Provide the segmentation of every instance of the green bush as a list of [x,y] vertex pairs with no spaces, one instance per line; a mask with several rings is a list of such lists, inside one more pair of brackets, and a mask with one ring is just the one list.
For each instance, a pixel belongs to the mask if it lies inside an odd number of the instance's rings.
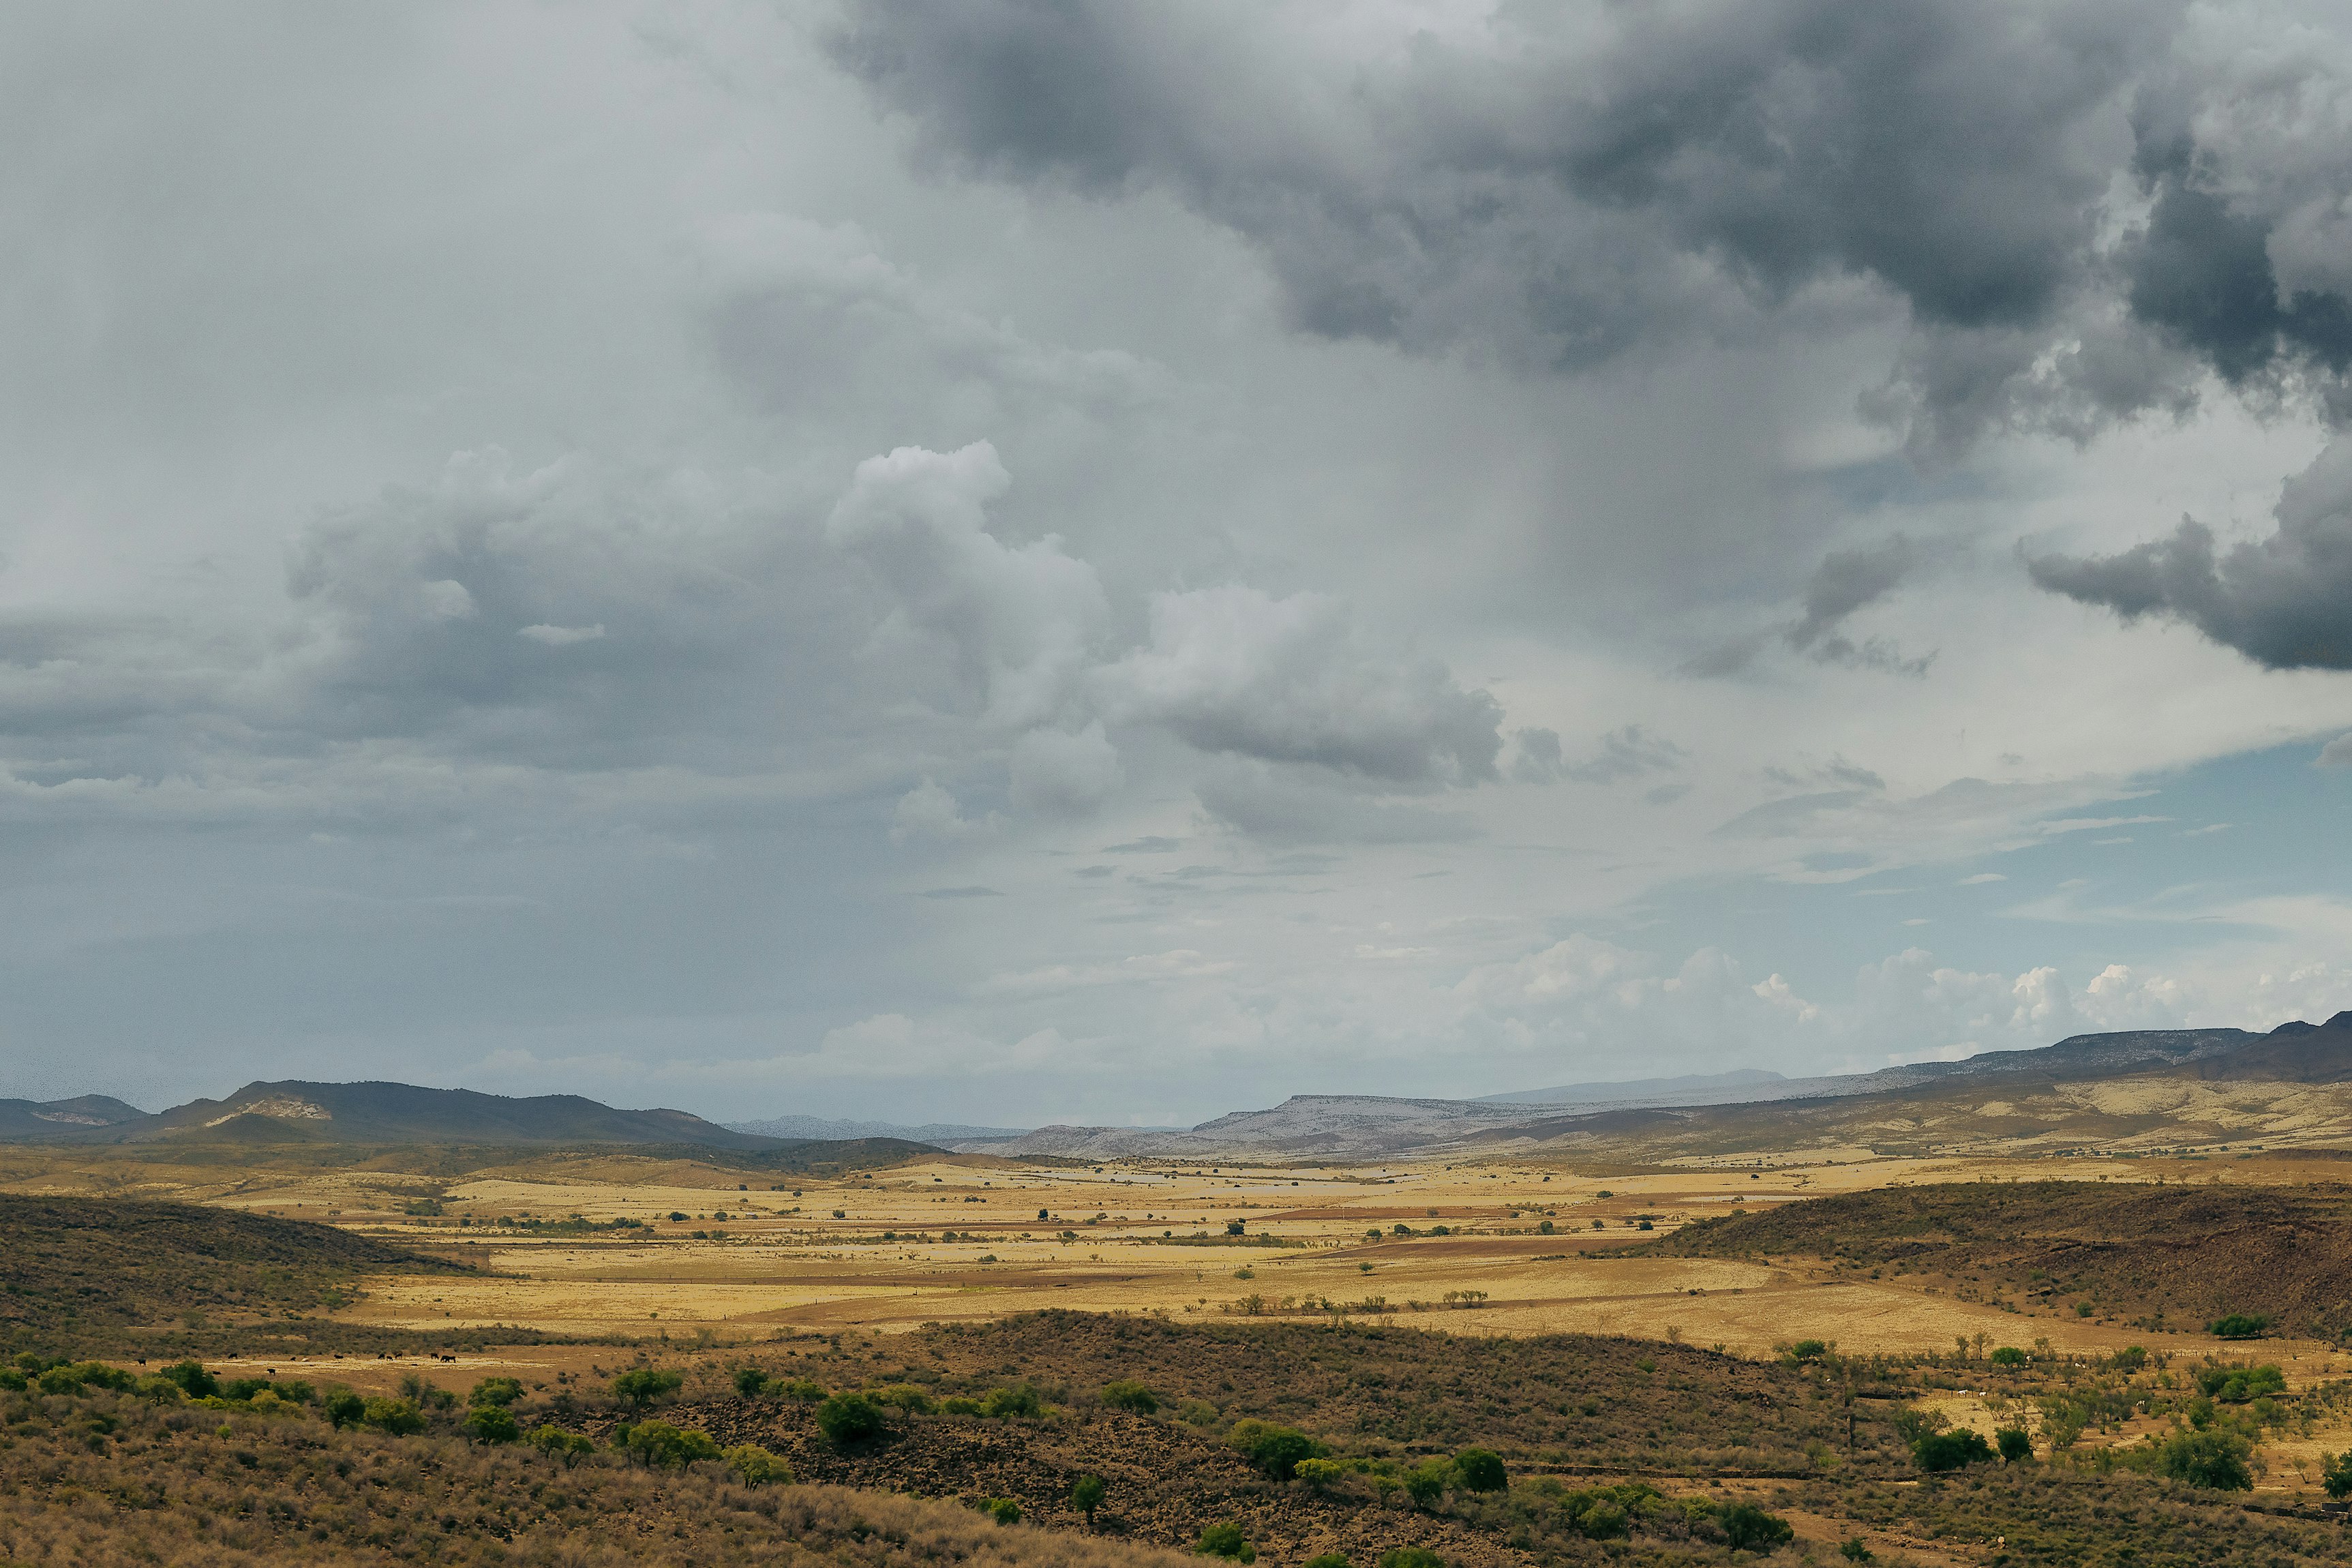
[[1993,1451],[1981,1435],[1969,1428],[1958,1428],[1950,1431],[1923,1435],[1913,1443],[1914,1458],[1921,1469],[1933,1473],[1957,1470],[1974,1463],[1990,1462],[1994,1457]]
[[1147,1386],[1134,1380],[1117,1380],[1104,1385],[1101,1401],[1108,1406],[1143,1415],[1156,1414],[1160,1403]]
[[1989,1359],[1992,1365],[2008,1368],[2021,1367],[2029,1363],[2030,1357],[2024,1350],[2012,1346],[2000,1346],[1992,1351]]
[[2209,1324],[2209,1331],[2220,1338],[2235,1340],[2259,1337],[2271,1326],[2271,1319],[2262,1314],[2232,1313],[2224,1316]]
[[657,1418],[631,1425],[622,1444],[627,1452],[649,1468],[677,1468],[696,1461],[719,1458],[721,1452],[716,1441],[701,1430],[681,1427]]
[[1024,1386],[992,1389],[982,1401],[982,1414],[992,1418],[1035,1417],[1043,1414],[1043,1403],[1034,1388]]
[[1464,1489],[1473,1492],[1496,1492],[1507,1490],[1507,1475],[1503,1460],[1492,1451],[1482,1447],[1468,1447],[1456,1454],[1454,1460],[1454,1470]]
[[362,1406],[362,1418],[366,1426],[392,1436],[412,1435],[424,1429],[425,1424],[423,1416],[413,1403],[405,1399],[380,1396],[365,1399]]
[[2004,1428],[1996,1432],[1994,1442],[2000,1457],[2004,1462],[2014,1463],[2031,1459],[2033,1452],[2032,1437],[2021,1428]]
[[2250,1490],[2252,1484],[2248,1460],[2252,1453],[2251,1444],[2232,1434],[2218,1430],[2176,1432],[2157,1447],[2156,1467],[2160,1474],[2200,1487],[2226,1490]]
[[594,1444],[590,1437],[550,1425],[543,1425],[530,1433],[527,1440],[530,1446],[548,1457],[562,1458],[568,1468],[581,1458],[593,1451]]
[[163,1369],[160,1374],[178,1385],[185,1396],[192,1398],[217,1396],[220,1391],[218,1382],[197,1361],[186,1360]]
[[1349,1470],[1343,1462],[1329,1459],[1310,1458],[1296,1460],[1293,1467],[1293,1479],[1318,1491],[1326,1489]]
[[948,1415],[979,1416],[984,1413],[981,1400],[961,1395],[945,1398],[939,1404],[939,1411]]
[[1436,1552],[1426,1548],[1408,1546],[1393,1549],[1382,1554],[1379,1561],[1379,1568],[1446,1568],[1444,1559]]
[[1415,1505],[1424,1509],[1433,1509],[1456,1479],[1453,1461],[1441,1458],[1431,1458],[1404,1473],[1402,1483],[1408,1496]]
[[364,1419],[364,1401],[361,1395],[347,1388],[331,1389],[322,1402],[322,1410],[331,1426],[339,1429],[358,1424]]
[[751,1444],[743,1444],[726,1449],[722,1457],[744,1485],[790,1484],[794,1478],[786,1461],[763,1447]]
[[1255,1562],[1256,1553],[1237,1522],[1227,1521],[1211,1525],[1202,1531],[1196,1549],[1198,1553],[1248,1563]]
[[511,1405],[521,1398],[524,1392],[522,1384],[518,1379],[509,1376],[494,1376],[478,1381],[467,1399],[468,1405],[474,1407],[492,1405],[503,1408]]
[[770,1386],[770,1380],[765,1373],[754,1366],[743,1366],[736,1369],[733,1374],[733,1384],[738,1394],[748,1397],[756,1396],[767,1392]]
[[[138,1397],[154,1404],[171,1404],[182,1401],[186,1397],[177,1384],[167,1378],[158,1375],[150,1375],[140,1379],[134,1384],[132,1391]],[[5,1374],[0,1374],[0,1386],[5,1386]],[[22,1374],[16,1374],[22,1383]]]
[[518,1441],[522,1433],[513,1415],[501,1405],[483,1405],[473,1407],[461,1424],[461,1429],[470,1440],[486,1444],[501,1444]]
[[1079,1477],[1073,1486],[1070,1497],[1071,1506],[1085,1515],[1091,1528],[1096,1510],[1101,1504],[1107,1493],[1107,1484],[1100,1476],[1087,1474]]
[[911,1384],[892,1384],[875,1392],[871,1396],[878,1403],[911,1414],[927,1414],[932,1409],[932,1402],[928,1393],[919,1386]]
[[768,1392],[781,1394],[787,1398],[804,1403],[817,1403],[827,1397],[827,1391],[820,1384],[812,1380],[803,1378],[784,1382],[771,1382],[767,1386]]
[[2352,1450],[2341,1455],[2323,1451],[2321,1455],[2322,1484],[2330,1498],[2340,1500],[2352,1493]]
[[1734,1551],[1751,1551],[1785,1544],[1793,1539],[1793,1528],[1784,1520],[1768,1512],[1753,1503],[1742,1501],[1719,1509],[1713,1518]]
[[2282,1368],[2273,1363],[2246,1367],[2209,1366],[2198,1369],[2194,1374],[2200,1393],[2222,1403],[2242,1404],[2254,1399],[2281,1394],[2286,1391]]
[[633,1410],[641,1410],[656,1399],[675,1393],[682,1386],[683,1373],[644,1366],[625,1372],[612,1379],[611,1391],[614,1398]]
[[1255,1419],[1244,1419],[1234,1424],[1226,1439],[1268,1476],[1276,1480],[1288,1480],[1300,1459],[1328,1457],[1328,1447],[1301,1432]]
[[1631,1535],[1631,1517],[1628,1510],[1615,1501],[1603,1499],[1588,1505],[1573,1517],[1579,1531],[1590,1539],[1608,1541]]
[[1352,1568],[1349,1559],[1343,1552],[1327,1552],[1311,1557],[1305,1562],[1301,1568]]
[[871,1441],[887,1431],[887,1419],[882,1407],[860,1394],[847,1393],[827,1398],[816,1411],[816,1423],[826,1439],[837,1447],[848,1447]]
[[1022,1512],[1017,1500],[1008,1497],[982,1498],[978,1504],[979,1510],[992,1518],[1000,1526],[1008,1526],[1021,1521]]

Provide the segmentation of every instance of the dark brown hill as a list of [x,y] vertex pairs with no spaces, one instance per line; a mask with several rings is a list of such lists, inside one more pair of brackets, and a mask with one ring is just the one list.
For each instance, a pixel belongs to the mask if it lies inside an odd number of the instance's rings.
[[47,1344],[170,1322],[193,1313],[239,1319],[309,1311],[339,1304],[362,1275],[393,1272],[468,1272],[465,1267],[325,1226],[198,1205],[121,1200],[0,1194],[0,1339]]
[[2352,1330],[2352,1188],[2053,1183],[1986,1183],[1892,1188],[1795,1202],[1769,1211],[1696,1223],[1638,1250],[1666,1256],[1811,1256],[1851,1268],[1935,1276],[2025,1303],[2090,1305],[2096,1313],[2193,1330],[2231,1312],[2266,1315],[2284,1331],[2334,1338]]

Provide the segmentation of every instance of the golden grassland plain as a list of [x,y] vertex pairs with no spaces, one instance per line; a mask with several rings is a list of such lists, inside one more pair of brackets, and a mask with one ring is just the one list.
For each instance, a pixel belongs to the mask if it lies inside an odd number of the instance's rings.
[[[891,1331],[1055,1307],[1173,1317],[1392,1314],[1416,1327],[1486,1334],[1582,1331],[1668,1338],[1755,1356],[1794,1338],[1831,1339],[1850,1353],[1927,1352],[1971,1336],[2095,1354],[2150,1338],[2126,1322],[1962,1300],[1915,1277],[1864,1279],[1807,1260],[1621,1257],[1622,1249],[1702,1217],[1886,1184],[2044,1179],[2250,1184],[2341,1179],[2343,1164],[2315,1160],[1880,1158],[1863,1149],[1605,1172],[1521,1160],[1315,1166],[1129,1161],[1086,1166],[942,1155],[835,1180],[788,1178],[610,1154],[542,1157],[450,1179],[381,1167],[172,1165],[146,1153],[16,1149],[0,1159],[0,1190],[178,1198],[307,1219],[448,1250],[484,1269],[478,1278],[377,1279],[342,1317],[416,1329],[517,1325],[562,1334],[744,1342],[792,1331]],[[2345,1366],[2325,1345],[2273,1342],[2280,1353],[2321,1366]],[[2221,1347],[2198,1332],[2167,1332],[2163,1348],[2197,1352]]]

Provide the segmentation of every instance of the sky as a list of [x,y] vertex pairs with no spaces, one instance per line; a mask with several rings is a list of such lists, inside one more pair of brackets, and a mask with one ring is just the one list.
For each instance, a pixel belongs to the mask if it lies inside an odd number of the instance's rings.
[[0,17],[0,1095],[116,1094],[152,1109],[264,1079],[383,1079],[756,1117],[1172,1125],[1312,1092],[1454,1096],[1741,1068],[1846,1072],[2124,1028],[2272,1025],[2352,1007],[2352,26],[2338,5],[1684,0],[1633,5],[901,0],[136,5],[71,0]]

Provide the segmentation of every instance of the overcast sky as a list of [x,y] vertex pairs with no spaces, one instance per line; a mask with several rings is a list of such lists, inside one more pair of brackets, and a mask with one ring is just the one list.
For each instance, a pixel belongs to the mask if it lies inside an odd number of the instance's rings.
[[117,1093],[152,1108],[262,1078],[388,1079],[757,1116],[1184,1123],[1305,1091],[1454,1095],[1735,1068],[1847,1071],[2126,1027],[2272,1024],[2352,1006],[2352,26],[2339,4],[736,4],[118,5],[70,0],[0,22],[0,1094]]

